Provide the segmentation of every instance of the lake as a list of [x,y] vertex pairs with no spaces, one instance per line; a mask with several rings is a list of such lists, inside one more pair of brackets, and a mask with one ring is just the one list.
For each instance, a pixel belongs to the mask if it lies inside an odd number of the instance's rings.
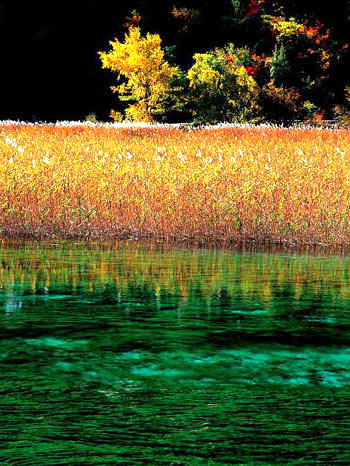
[[177,248],[158,244],[125,241],[111,244],[59,242],[4,244],[0,247],[0,463],[6,465],[105,465],[110,464],[193,465],[350,464],[350,257],[288,252],[267,252]]

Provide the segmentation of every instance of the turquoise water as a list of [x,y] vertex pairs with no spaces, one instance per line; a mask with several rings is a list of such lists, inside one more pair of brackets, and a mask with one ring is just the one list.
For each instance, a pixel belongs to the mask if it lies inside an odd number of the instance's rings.
[[266,465],[277,464],[350,464],[350,258],[291,254],[175,249],[134,242],[124,242],[111,245],[89,245],[70,243],[33,243],[0,246],[0,465],[120,464],[183,465],[220,464]]

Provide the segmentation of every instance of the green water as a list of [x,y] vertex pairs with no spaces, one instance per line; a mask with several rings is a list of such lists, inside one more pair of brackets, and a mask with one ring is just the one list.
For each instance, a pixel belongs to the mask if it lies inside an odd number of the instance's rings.
[[112,465],[116,464],[184,465],[219,464],[276,465],[350,464],[350,258],[274,253],[242,253],[230,251],[172,249],[130,242],[111,245],[54,244],[50,243],[0,247],[0,465]]

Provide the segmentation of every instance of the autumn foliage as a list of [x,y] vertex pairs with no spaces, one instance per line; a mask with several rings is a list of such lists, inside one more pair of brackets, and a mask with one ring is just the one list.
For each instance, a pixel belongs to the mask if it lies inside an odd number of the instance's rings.
[[[174,109],[177,114],[175,121],[190,121],[195,124],[211,124],[219,122],[255,122],[260,121],[275,122],[299,120],[322,124],[324,119],[333,119],[347,83],[346,78],[339,75],[350,45],[343,39],[334,40],[334,31],[319,19],[279,0],[232,0],[231,15],[222,18],[227,28],[237,40],[233,43],[221,43],[220,47],[206,49],[200,48],[192,54],[192,61],[180,66],[169,65],[158,34],[141,34],[139,22],[145,31],[144,16],[133,9],[125,24],[128,30],[123,43],[116,39],[110,42],[112,49],[108,52],[99,52],[103,67],[108,68],[124,79],[122,83],[111,88],[124,100],[133,100],[123,117],[120,112],[112,111],[112,117],[117,121],[174,121]],[[199,26],[202,8],[196,9],[175,5],[168,12],[181,39]],[[165,50],[172,50],[171,61],[176,62],[175,46],[168,46]]]
[[[169,65],[164,58],[164,52],[161,47],[161,40],[158,34],[148,34],[142,38],[139,27],[130,27],[123,43],[116,39],[110,42],[111,48],[110,52],[99,52],[103,67],[109,69],[117,74],[117,79],[124,78],[123,82],[117,86],[112,86],[112,90],[120,95],[125,100],[135,101],[126,109],[125,119],[131,121],[152,122],[155,115],[164,111],[164,101],[170,90],[170,81],[176,72],[176,68]],[[116,120],[124,119],[120,113],[112,111],[112,117]]]
[[189,82],[190,93],[189,93],[194,115],[199,121],[210,122],[230,121],[243,122],[250,120],[259,115],[260,110],[259,103],[259,89],[254,77],[254,68],[250,66],[245,67],[230,50],[231,49],[218,49],[205,53],[199,53],[194,55],[194,64],[188,71],[187,75]]

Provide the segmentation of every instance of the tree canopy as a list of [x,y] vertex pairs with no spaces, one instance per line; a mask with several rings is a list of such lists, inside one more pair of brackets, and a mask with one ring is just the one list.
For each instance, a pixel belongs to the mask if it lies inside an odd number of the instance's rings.
[[236,49],[249,48],[251,62],[244,65],[264,92],[265,106],[273,115],[277,106],[288,107],[293,118],[292,108],[304,105],[306,113],[316,107],[327,116],[331,115],[335,106],[342,106],[345,98],[344,90],[350,82],[349,71],[350,57],[349,48],[350,2],[346,0],[339,1],[334,5],[316,0],[221,0],[214,2],[207,0],[181,0],[177,1],[133,0],[129,2],[112,2],[105,0],[82,0],[54,2],[39,1],[19,4],[12,0],[1,0],[0,5],[0,31],[3,47],[3,57],[0,118],[14,118],[52,120],[61,119],[81,119],[92,111],[101,119],[107,119],[114,101],[107,88],[113,83],[109,72],[101,70],[97,51],[105,49],[109,41],[116,36],[121,40],[132,24],[137,24],[143,34],[159,34],[166,53],[172,47],[172,54],[167,53],[165,57],[173,67],[176,63],[186,73],[195,63],[193,56],[197,53],[208,53],[233,43]]

